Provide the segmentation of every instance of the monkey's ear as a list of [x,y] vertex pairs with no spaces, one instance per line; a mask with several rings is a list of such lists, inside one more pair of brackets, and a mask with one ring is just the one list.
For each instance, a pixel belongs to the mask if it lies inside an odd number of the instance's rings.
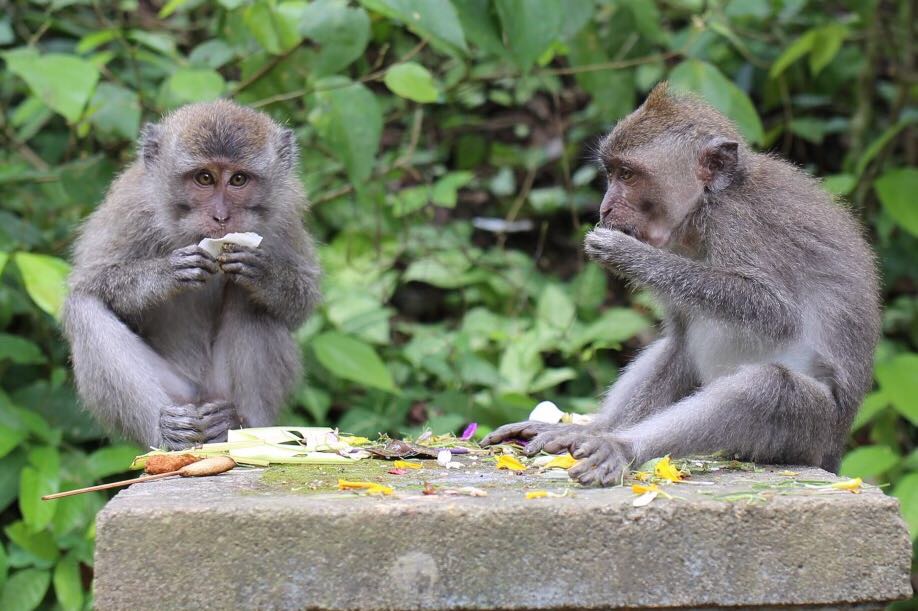
[[276,149],[278,159],[284,169],[289,171],[295,167],[299,157],[299,148],[296,139],[295,133],[290,128],[281,128],[276,138]]
[[728,187],[735,179],[738,168],[738,142],[722,138],[716,138],[707,144],[701,152],[700,159],[699,175],[706,188],[711,192],[718,192]]
[[143,159],[145,166],[150,167],[156,160],[160,151],[162,130],[158,124],[148,123],[142,127],[139,139],[139,156]]

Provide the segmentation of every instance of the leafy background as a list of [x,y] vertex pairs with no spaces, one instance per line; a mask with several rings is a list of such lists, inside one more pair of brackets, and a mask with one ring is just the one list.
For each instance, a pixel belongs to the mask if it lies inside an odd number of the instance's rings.
[[441,433],[478,420],[483,430],[525,416],[537,400],[552,399],[568,410],[589,410],[623,363],[654,335],[655,309],[646,295],[632,295],[582,256],[581,238],[596,219],[603,183],[591,158],[597,136],[633,108],[659,79],[700,93],[738,122],[745,136],[760,149],[776,151],[824,178],[826,188],[850,202],[876,246],[884,280],[884,336],[876,355],[876,384],[856,419],[842,472],[868,478],[899,498],[912,532],[918,536],[918,300],[915,295],[918,224],[914,4],[909,2],[773,0],[385,0],[292,0],[148,1],[25,0],[0,3],[0,140],[0,527],[0,609],[89,608],[95,514],[108,498],[99,492],[43,504],[40,494],[119,476],[138,448],[108,439],[76,405],[66,350],[56,321],[74,228],[99,202],[113,175],[132,158],[139,126],[180,104],[225,96],[259,108],[294,127],[302,147],[302,174],[314,206],[308,222],[321,243],[325,304],[297,334],[309,372],[284,415],[285,423],[332,424],[354,433],[412,433],[427,425]]

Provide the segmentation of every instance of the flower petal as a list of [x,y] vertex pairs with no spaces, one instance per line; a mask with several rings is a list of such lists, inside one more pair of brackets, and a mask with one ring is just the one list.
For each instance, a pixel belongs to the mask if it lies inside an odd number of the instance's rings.
[[544,469],[553,468],[568,469],[576,465],[578,461],[569,453],[558,456],[554,458],[544,465]]
[[392,463],[396,469],[421,469],[423,466],[423,464],[418,462],[402,460],[396,460]]
[[654,468],[655,475],[660,478],[674,482],[682,480],[682,475],[680,472],[672,463],[669,455],[666,455],[657,462]]
[[497,458],[496,463],[497,469],[505,469],[517,472],[526,470],[526,466],[520,460],[513,456],[508,454],[502,454]]
[[841,490],[846,490],[856,494],[859,493],[863,482],[862,478],[858,477],[844,481],[831,484],[830,488]]
[[477,422],[472,422],[465,428],[462,434],[459,438],[460,440],[467,441],[471,439],[474,435],[477,430],[478,426]]

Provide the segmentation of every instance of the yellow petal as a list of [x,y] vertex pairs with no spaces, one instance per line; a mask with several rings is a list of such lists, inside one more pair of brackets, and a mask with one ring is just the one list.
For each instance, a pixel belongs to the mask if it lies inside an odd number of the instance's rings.
[[650,479],[651,475],[650,473],[641,471],[637,471],[632,474],[635,480],[642,481],[646,481]]
[[788,470],[784,470],[777,473],[781,476],[792,477],[797,475],[800,473]]
[[357,446],[366,445],[372,442],[367,437],[353,436],[340,436],[338,440],[352,446]]
[[389,495],[393,494],[393,489],[374,482],[351,481],[339,479],[338,482],[338,486],[340,490],[364,490],[369,494],[378,494]]
[[556,457],[544,465],[544,468],[555,468],[568,469],[576,465],[578,461],[569,453]]
[[544,490],[533,490],[525,493],[525,498],[528,500],[547,497],[549,495],[548,491]]
[[393,463],[395,468],[404,469],[420,469],[423,467],[423,463],[401,460],[397,460]]
[[669,455],[662,457],[656,464],[654,470],[656,476],[673,482],[682,480],[682,476],[678,469],[673,465]]
[[512,455],[504,454],[497,458],[496,464],[498,469],[505,469],[513,471],[524,471],[527,467],[522,462]]
[[841,482],[833,483],[830,487],[834,489],[851,491],[851,492],[856,494],[860,492],[860,490],[862,483],[862,478],[858,477]]
[[645,494],[649,492],[659,492],[660,488],[655,484],[643,485],[645,484],[634,484],[631,488],[634,493],[639,494]]
[[658,491],[650,491],[637,497],[633,500],[632,505],[636,507],[640,507],[648,505],[651,502],[660,494]]

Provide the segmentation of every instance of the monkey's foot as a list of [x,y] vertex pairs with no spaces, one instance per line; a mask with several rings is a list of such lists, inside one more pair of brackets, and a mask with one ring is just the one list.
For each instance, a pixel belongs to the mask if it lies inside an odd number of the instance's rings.
[[597,433],[583,436],[573,444],[572,453],[579,462],[568,470],[569,476],[583,485],[590,486],[613,486],[621,483],[624,475],[634,461],[633,452],[627,443],[609,433]]
[[184,449],[205,442],[200,422],[198,407],[193,404],[164,406],[160,412],[160,426],[161,446],[168,450],[175,450]]
[[206,443],[222,442],[227,440],[228,429],[241,427],[241,423],[233,403],[225,400],[217,400],[201,404],[198,408],[200,420],[201,431]]
[[552,424],[535,421],[525,421],[501,426],[492,432],[482,440],[480,445],[485,446],[498,444],[512,439],[528,440],[532,439],[540,435],[554,431],[566,429],[572,425],[564,424]]

